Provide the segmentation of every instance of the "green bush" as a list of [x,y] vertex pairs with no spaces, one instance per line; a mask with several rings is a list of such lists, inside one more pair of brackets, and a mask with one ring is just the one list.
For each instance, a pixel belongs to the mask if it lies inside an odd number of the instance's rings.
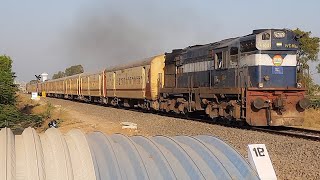
[[14,83],[15,74],[12,71],[12,61],[10,57],[6,56],[0,56],[0,104],[9,104],[13,105],[16,101],[16,97],[15,95],[17,90],[17,86]]
[[38,127],[42,124],[43,120],[40,116],[34,115],[25,114],[21,112],[18,108],[12,105],[0,105],[0,128],[7,127],[14,129],[20,128],[33,127]]
[[44,113],[43,112],[42,116],[44,119],[48,119],[51,118],[52,112],[52,111],[54,108],[54,106],[49,102],[47,102]]
[[41,125],[43,121],[41,117],[36,115],[25,114],[20,111],[16,106],[16,97],[17,87],[14,83],[15,74],[12,71],[12,61],[10,57],[6,56],[0,56],[0,128],[7,127],[14,129],[23,128],[29,127],[29,126],[33,127],[37,127]]
[[21,116],[19,111],[15,106],[9,105],[0,105],[0,127],[10,127],[16,124],[20,120]]

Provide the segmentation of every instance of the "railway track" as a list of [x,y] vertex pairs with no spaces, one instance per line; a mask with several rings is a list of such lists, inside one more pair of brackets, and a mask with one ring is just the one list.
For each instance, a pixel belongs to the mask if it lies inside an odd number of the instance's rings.
[[192,117],[187,117],[175,115],[170,115],[168,116],[179,118],[186,119],[203,122],[211,124],[221,125],[227,127],[243,129],[270,133],[274,134],[287,136],[299,138],[316,141],[320,141],[320,130],[314,130],[301,128],[293,127],[282,126],[264,127],[254,127],[242,124],[226,123],[220,120],[213,121],[206,118],[201,118],[190,116]]
[[[209,119],[202,115],[197,115],[191,114],[188,116],[173,113],[155,112],[148,112],[142,109],[125,107],[116,107],[109,105],[103,105],[103,106],[121,109],[127,110],[144,113],[153,113],[158,115],[176,118],[185,119],[212,124],[233,128],[243,129],[255,131],[264,132],[280,135],[288,136],[293,137],[316,141],[320,141],[320,130],[313,130],[300,128],[292,127],[281,126],[265,127],[254,127],[243,124],[234,123],[230,122],[226,122],[222,120],[215,120]],[[91,103],[89,104],[102,105],[99,103]],[[76,101],[79,102],[85,103],[87,102],[80,101]]]
[[287,136],[301,138],[309,140],[320,141],[320,131],[318,130],[313,130],[300,128],[290,127],[281,126],[279,127],[250,127],[251,130],[261,131],[274,134],[278,134]]

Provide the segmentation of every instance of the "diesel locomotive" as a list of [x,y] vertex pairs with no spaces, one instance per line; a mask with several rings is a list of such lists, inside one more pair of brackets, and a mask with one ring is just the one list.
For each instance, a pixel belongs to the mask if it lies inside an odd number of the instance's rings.
[[202,45],[189,46],[183,49],[176,49],[169,53],[145,59],[133,64],[106,69],[100,72],[89,74],[82,74],[41,83],[36,85],[28,84],[27,91],[31,92],[37,86],[39,92],[44,91],[50,96],[99,102],[116,106],[139,107],[148,110],[186,114],[194,112],[205,114],[213,120],[222,119],[228,122],[233,121],[244,122],[252,126],[286,126],[299,125],[303,124],[304,110],[310,105],[309,101],[305,96],[306,91],[302,85],[297,82],[297,65],[298,37],[289,29],[259,29],[248,35],[235,38],[226,39],[218,42]]

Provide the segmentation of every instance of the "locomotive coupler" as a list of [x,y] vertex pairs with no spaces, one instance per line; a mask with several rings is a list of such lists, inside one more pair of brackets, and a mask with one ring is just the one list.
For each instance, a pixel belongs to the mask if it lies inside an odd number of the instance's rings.
[[276,109],[281,113],[285,111],[286,111],[285,106],[285,100],[283,98],[279,97],[273,100],[273,105],[275,109]]

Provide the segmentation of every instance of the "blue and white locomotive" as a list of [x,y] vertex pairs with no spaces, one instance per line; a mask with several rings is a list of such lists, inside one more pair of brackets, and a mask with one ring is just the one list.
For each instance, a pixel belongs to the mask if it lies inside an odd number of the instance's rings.
[[254,30],[253,33],[242,37],[232,38],[209,44],[192,46],[184,49],[178,49],[166,54],[165,67],[165,82],[160,94],[160,109],[166,111],[173,111],[179,113],[185,113],[197,111],[204,112],[213,119],[222,117],[228,120],[245,121],[252,126],[259,126],[302,125],[304,110],[308,107],[309,103],[305,96],[305,90],[300,83],[297,82],[297,62],[298,38],[291,30],[285,29],[262,29],[260,30]]

